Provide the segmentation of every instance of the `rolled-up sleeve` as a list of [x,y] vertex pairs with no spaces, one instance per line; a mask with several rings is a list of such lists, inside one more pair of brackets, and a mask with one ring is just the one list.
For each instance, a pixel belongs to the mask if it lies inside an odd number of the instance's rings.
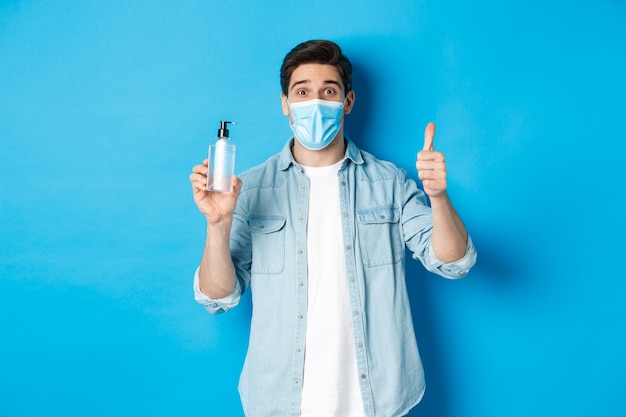
[[195,300],[199,303],[204,306],[207,311],[212,314],[217,314],[225,312],[238,305],[242,292],[239,280],[236,280],[236,284],[231,294],[221,299],[213,299],[201,292],[199,284],[199,268],[197,268],[195,272],[193,285]]
[[442,262],[437,259],[431,244],[428,245],[425,251],[424,262],[425,267],[430,271],[447,278],[453,279],[465,277],[474,264],[476,263],[477,253],[470,236],[468,235],[467,249],[465,255],[459,260],[452,262]]
[[435,255],[431,240],[433,228],[432,211],[427,202],[427,198],[423,190],[419,189],[413,180],[403,177],[399,179],[403,185],[404,203],[402,207],[403,228],[405,243],[411,252],[414,259],[420,260],[424,267],[429,271],[447,278],[454,279],[466,276],[477,260],[477,253],[470,236],[468,235],[466,254],[455,262],[441,262]]

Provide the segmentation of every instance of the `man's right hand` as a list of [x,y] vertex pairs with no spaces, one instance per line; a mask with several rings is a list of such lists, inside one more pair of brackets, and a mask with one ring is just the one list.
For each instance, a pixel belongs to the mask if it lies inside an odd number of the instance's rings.
[[208,160],[204,159],[203,163],[193,167],[192,172],[189,178],[191,183],[195,202],[199,210],[206,218],[208,223],[218,223],[225,219],[231,218],[236,206],[236,202],[240,192],[242,183],[238,177],[233,177],[233,192],[219,192],[207,191],[207,182]]

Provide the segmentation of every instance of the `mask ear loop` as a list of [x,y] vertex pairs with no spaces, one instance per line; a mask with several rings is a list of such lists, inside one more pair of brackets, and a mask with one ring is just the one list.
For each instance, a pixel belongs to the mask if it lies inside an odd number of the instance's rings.
[[293,110],[290,102],[286,96],[285,95],[285,100],[287,104],[289,111],[289,116],[288,114],[289,120],[289,124],[293,129]]
[[[346,92],[346,95],[344,99],[343,106],[344,110],[346,108],[347,104],[348,97]],[[351,90],[347,92],[353,91]]]

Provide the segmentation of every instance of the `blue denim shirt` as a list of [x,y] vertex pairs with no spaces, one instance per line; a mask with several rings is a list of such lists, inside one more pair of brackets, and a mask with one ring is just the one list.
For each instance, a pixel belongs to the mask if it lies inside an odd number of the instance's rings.
[[[441,263],[434,255],[431,244],[432,218],[425,194],[406,176],[406,172],[357,148],[348,138],[346,156],[338,173],[345,259],[359,379],[365,412],[368,417],[392,417],[404,415],[421,400],[425,386],[422,366],[415,338],[404,274],[405,247],[430,271],[448,278],[463,277],[475,262],[476,254],[470,238],[465,257],[453,263]],[[212,313],[224,312],[237,305],[242,293],[251,287],[253,308],[248,352],[240,379],[239,390],[244,410],[248,417],[299,417],[305,355],[305,338],[307,322],[307,253],[306,240],[309,181],[291,154],[292,139],[280,153],[240,175],[243,183],[231,229],[231,254],[237,273],[237,283],[232,295],[220,300],[210,299],[200,292],[196,272],[195,287],[196,299]]]

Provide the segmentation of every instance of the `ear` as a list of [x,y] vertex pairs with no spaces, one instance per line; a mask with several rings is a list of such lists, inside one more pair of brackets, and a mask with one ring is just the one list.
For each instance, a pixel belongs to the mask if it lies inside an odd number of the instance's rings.
[[355,101],[355,95],[354,90],[352,90],[347,93],[346,98],[346,103],[343,110],[343,114],[350,114]]
[[287,101],[287,97],[282,93],[281,92],[282,111],[284,116],[289,116],[289,107]]

